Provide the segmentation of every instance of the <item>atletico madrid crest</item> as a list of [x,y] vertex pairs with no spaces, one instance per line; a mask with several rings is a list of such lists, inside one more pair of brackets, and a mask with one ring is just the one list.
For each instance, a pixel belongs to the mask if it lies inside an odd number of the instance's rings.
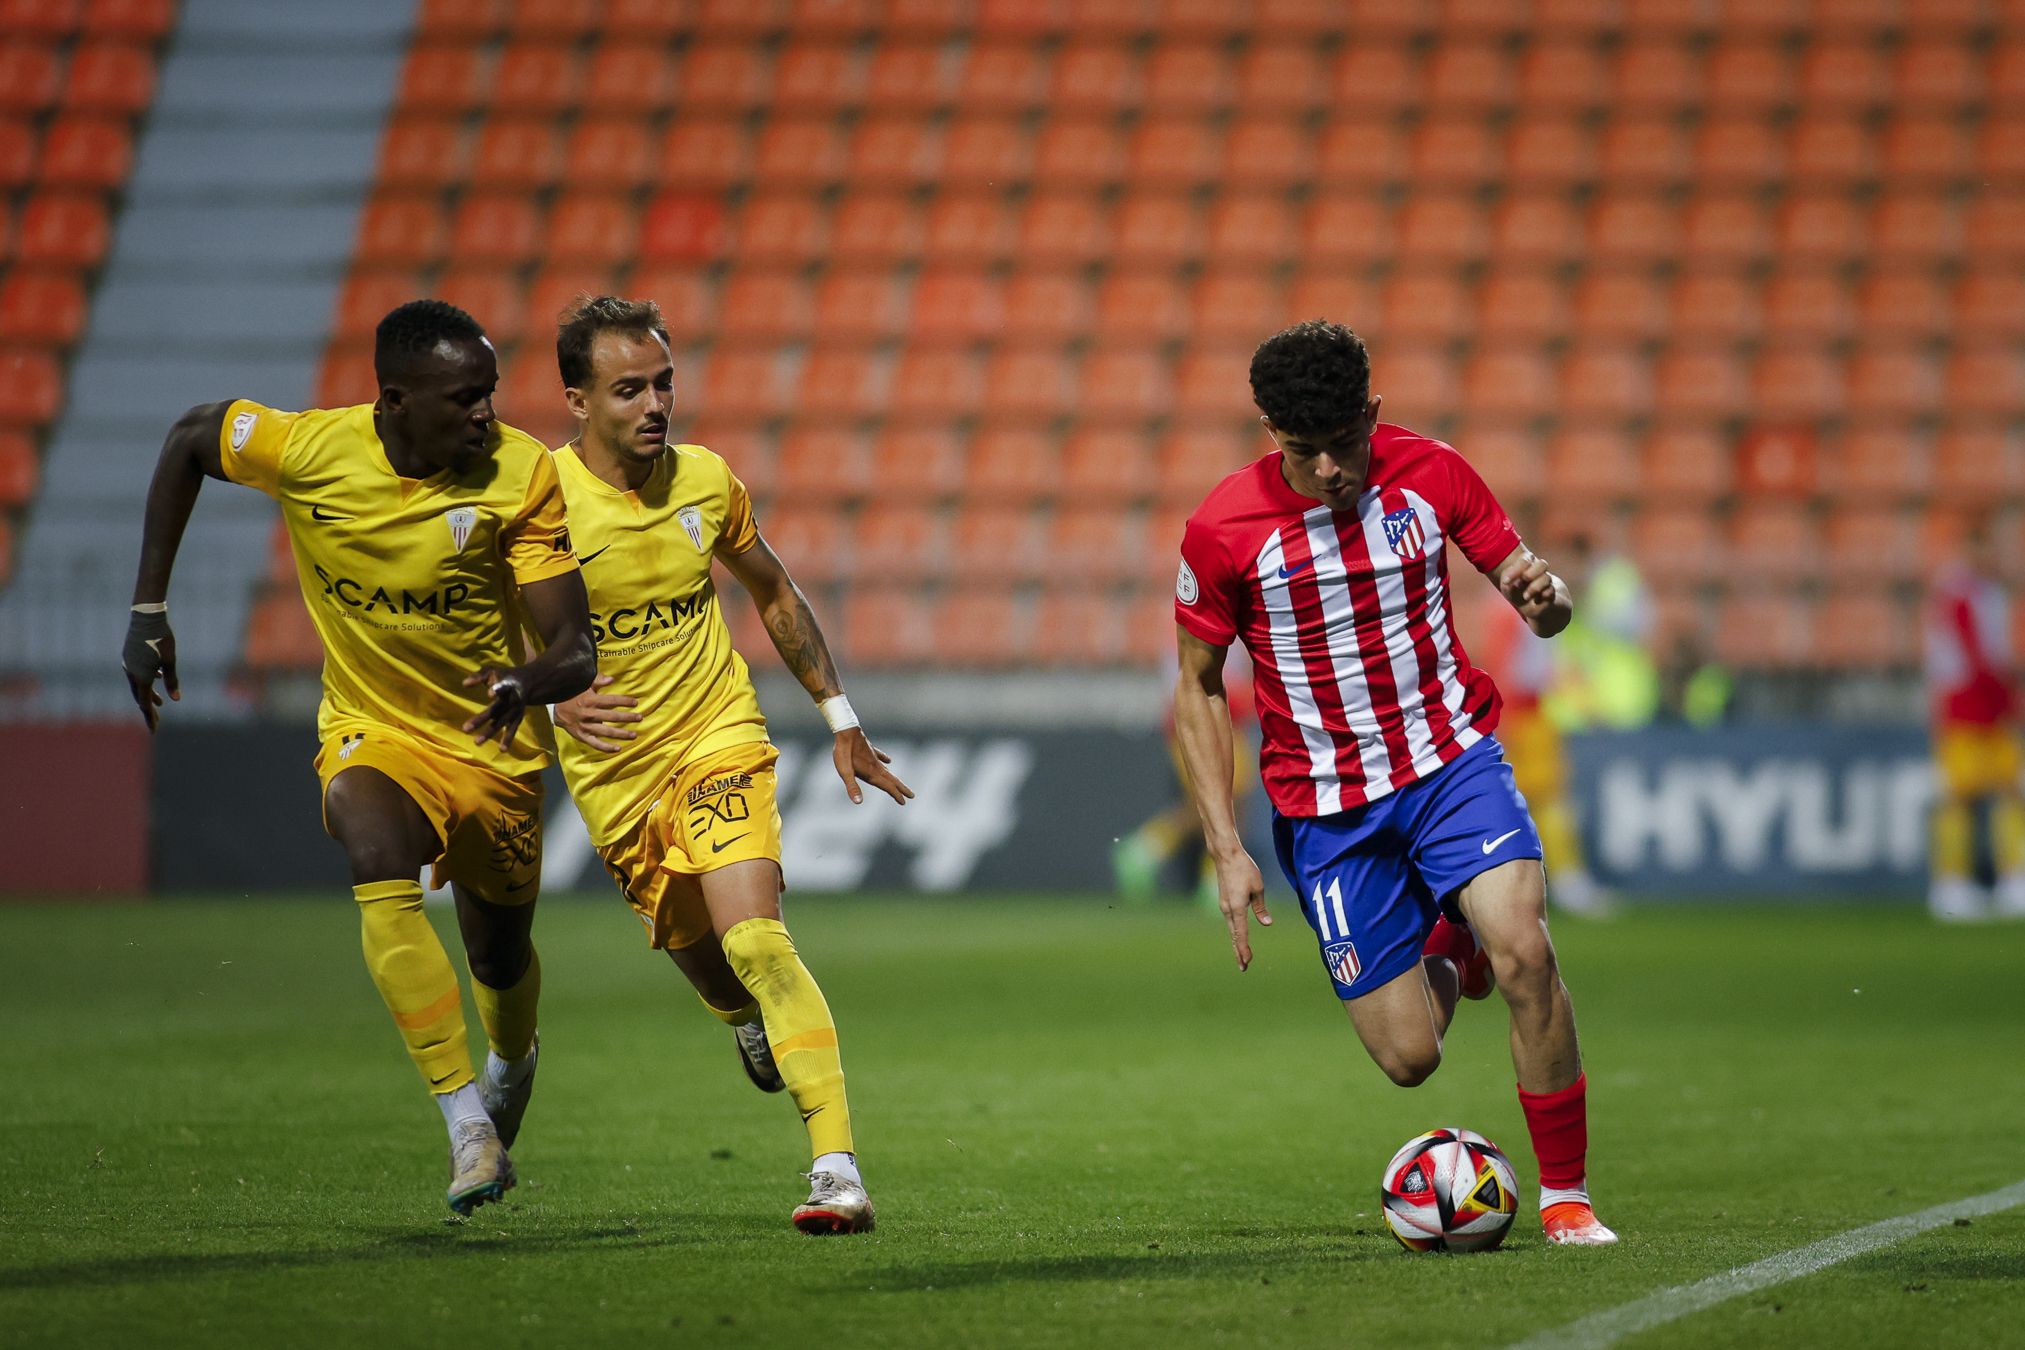
[[1324,951],[1325,964],[1336,981],[1345,986],[1354,985],[1361,971],[1361,964],[1353,942],[1340,942],[1327,945]]
[[1426,542],[1425,532],[1415,508],[1409,506],[1384,514],[1382,522],[1389,547],[1402,560],[1411,561],[1421,556]]

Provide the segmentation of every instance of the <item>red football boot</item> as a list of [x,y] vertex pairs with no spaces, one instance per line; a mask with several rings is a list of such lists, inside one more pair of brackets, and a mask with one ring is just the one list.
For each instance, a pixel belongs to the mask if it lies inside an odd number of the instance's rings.
[[1495,988],[1495,975],[1488,956],[1467,924],[1452,923],[1446,916],[1439,916],[1423,947],[1423,955],[1438,956],[1449,961],[1457,971],[1462,996],[1474,1000],[1484,1000]]

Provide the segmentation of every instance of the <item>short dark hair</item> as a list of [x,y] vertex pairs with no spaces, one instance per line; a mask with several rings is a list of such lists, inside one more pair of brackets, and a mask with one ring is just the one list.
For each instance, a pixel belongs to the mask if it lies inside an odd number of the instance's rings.
[[422,299],[404,303],[388,313],[376,326],[374,356],[376,378],[384,384],[410,369],[413,362],[432,353],[441,342],[483,341],[486,335],[481,325],[468,312],[439,299]]
[[1321,435],[1353,425],[1362,417],[1370,397],[1370,360],[1364,341],[1344,325],[1318,319],[1297,324],[1266,339],[1254,352],[1250,366],[1250,381],[1255,403],[1278,429],[1300,436]]
[[643,338],[652,335],[667,343],[670,337],[658,304],[651,300],[633,300],[607,295],[577,297],[565,310],[556,339],[558,368],[565,388],[584,388],[592,375],[591,353],[596,337],[602,332],[615,331]]

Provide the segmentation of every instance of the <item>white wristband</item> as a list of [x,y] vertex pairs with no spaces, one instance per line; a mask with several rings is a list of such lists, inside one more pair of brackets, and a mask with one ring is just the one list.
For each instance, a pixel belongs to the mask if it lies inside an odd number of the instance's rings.
[[859,726],[860,723],[846,695],[840,694],[819,701],[817,706],[833,735]]
[[141,614],[165,614],[168,607],[166,601],[162,602],[149,602],[130,605],[131,612]]

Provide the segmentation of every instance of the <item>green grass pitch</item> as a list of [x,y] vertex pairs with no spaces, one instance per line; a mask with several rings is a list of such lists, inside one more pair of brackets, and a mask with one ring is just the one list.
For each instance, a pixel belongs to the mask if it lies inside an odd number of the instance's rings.
[[[1881,908],[1638,909],[1613,922],[1558,925],[1591,1073],[1592,1180],[1618,1249],[1548,1249],[1528,1203],[1503,1251],[1473,1257],[1409,1256],[1384,1235],[1373,1197],[1380,1165],[1408,1136],[1438,1123],[1482,1129],[1512,1153],[1530,1196],[1535,1180],[1506,1055],[1502,1005],[1465,1004],[1436,1078],[1413,1092],[1392,1088],[1361,1054],[1291,906],[1240,977],[1216,919],[1187,909],[1133,910],[1105,902],[790,898],[789,923],[838,1016],[864,1168],[881,1212],[876,1234],[818,1241],[788,1227],[807,1157],[790,1103],[752,1091],[729,1042],[614,898],[544,900],[544,1066],[517,1152],[522,1186],[463,1225],[446,1221],[443,1131],[361,967],[352,904],[341,896],[102,907],[0,906],[0,1344],[507,1348],[524,1345],[1498,1346],[1610,1306],[1880,1219],[1994,1189],[2022,1178],[2025,927],[1938,930],[1914,912]],[[1636,1346],[2020,1344],[2025,1334],[2025,1210],[1938,1231],[1645,1333]]]

